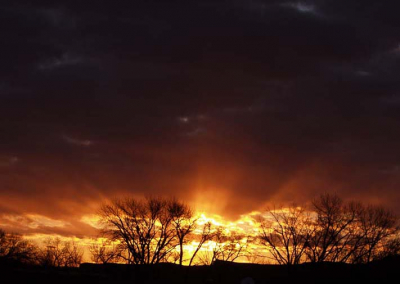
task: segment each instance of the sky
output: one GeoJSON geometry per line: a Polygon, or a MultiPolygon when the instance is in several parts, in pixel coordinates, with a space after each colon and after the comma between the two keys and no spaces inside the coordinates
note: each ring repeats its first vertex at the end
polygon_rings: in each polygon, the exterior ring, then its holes
{"type": "Polygon", "coordinates": [[[268,204],[305,203],[324,192],[334,192],[344,198],[382,205],[400,214],[400,79],[400,1],[343,0],[287,1],[248,0],[214,1],[96,1],[92,0],[44,1],[16,0],[0,2],[0,228],[27,234],[52,234],[83,236],[95,234],[95,229],[87,219],[98,211],[100,204],[113,197],[151,195],[174,196],[187,202],[197,210],[220,215],[233,220],[246,213],[264,209],[268,204]]]}

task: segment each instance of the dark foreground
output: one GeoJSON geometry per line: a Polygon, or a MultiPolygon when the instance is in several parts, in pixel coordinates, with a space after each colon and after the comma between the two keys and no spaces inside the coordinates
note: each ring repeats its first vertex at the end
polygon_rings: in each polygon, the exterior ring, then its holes
{"type": "Polygon", "coordinates": [[[306,264],[290,267],[274,265],[243,264],[218,262],[211,266],[182,267],[172,264],[163,264],[152,266],[134,266],[110,264],[104,265],[82,264],[80,268],[49,268],[3,264],[0,266],[1,283],[93,283],[179,283],[222,283],[242,283],[246,284],[257,283],[272,283],[277,284],[294,283],[298,284],[303,283],[397,283],[400,276],[400,258],[398,257],[364,265],[349,265],[336,263],[306,264]]]}

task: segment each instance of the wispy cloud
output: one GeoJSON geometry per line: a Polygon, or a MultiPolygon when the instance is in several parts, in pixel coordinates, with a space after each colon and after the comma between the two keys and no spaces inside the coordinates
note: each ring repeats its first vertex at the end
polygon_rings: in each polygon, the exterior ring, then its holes
{"type": "Polygon", "coordinates": [[[65,53],[60,56],[61,57],[56,57],[50,58],[39,64],[38,68],[41,70],[51,70],[62,67],[75,65],[81,63],[83,60],[83,58],[79,56],[70,54],[71,53],[65,53]]]}
{"type": "Polygon", "coordinates": [[[53,219],[42,215],[35,214],[19,215],[9,214],[5,214],[0,217],[0,221],[3,226],[9,226],[15,228],[20,228],[25,230],[28,229],[36,229],[42,227],[55,228],[59,228],[64,227],[70,223],[60,220],[53,219]]]}
{"type": "Polygon", "coordinates": [[[316,16],[322,16],[322,15],[317,9],[315,6],[316,5],[309,4],[302,2],[289,2],[291,3],[286,3],[282,4],[283,7],[287,7],[295,10],[300,13],[313,15],[316,16]]]}
{"type": "Polygon", "coordinates": [[[101,220],[100,216],[93,214],[89,214],[91,215],[85,215],[81,217],[80,221],[86,224],[87,224],[92,227],[98,229],[102,229],[104,226],[101,221],[101,220]]]}
{"type": "Polygon", "coordinates": [[[63,140],[72,145],[88,147],[88,146],[92,146],[94,142],[92,140],[84,139],[79,139],[65,135],[62,136],[63,140]]]}
{"type": "Polygon", "coordinates": [[[193,137],[206,133],[208,131],[205,128],[199,127],[195,129],[186,133],[186,136],[193,137]]]}
{"type": "Polygon", "coordinates": [[[366,71],[362,70],[358,70],[357,72],[356,70],[356,75],[363,77],[370,76],[371,74],[371,72],[366,71]]]}
{"type": "Polygon", "coordinates": [[[186,123],[185,124],[190,122],[191,119],[187,116],[181,116],[183,117],[178,117],[178,121],[182,123],[186,123]]]}

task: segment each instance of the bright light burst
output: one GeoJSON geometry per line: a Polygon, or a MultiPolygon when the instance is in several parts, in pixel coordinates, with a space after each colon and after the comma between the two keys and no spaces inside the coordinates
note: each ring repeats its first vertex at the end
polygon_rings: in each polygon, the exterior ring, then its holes
{"type": "MultiPolygon", "coordinates": [[[[203,226],[207,223],[212,223],[212,231],[220,230],[223,234],[230,235],[234,234],[237,238],[237,244],[246,243],[246,250],[249,256],[242,256],[235,260],[241,262],[265,262],[265,257],[261,256],[266,254],[266,250],[264,246],[259,245],[255,242],[249,242],[250,239],[255,238],[259,234],[260,228],[257,219],[261,217],[267,217],[259,211],[254,211],[247,214],[240,215],[238,219],[233,221],[227,220],[219,214],[208,214],[205,212],[196,212],[195,217],[197,225],[192,237],[184,246],[186,265],[199,244],[199,238],[202,232],[203,226]]],[[[34,234],[25,236],[25,238],[34,242],[40,246],[44,246],[46,242],[49,238],[60,238],[61,241],[69,242],[73,242],[84,250],[84,262],[92,262],[89,248],[94,245],[103,245],[107,238],[95,236],[89,236],[79,237],[73,236],[69,237],[55,234],[41,234],[34,234]]],[[[102,228],[101,218],[97,215],[91,214],[80,217],[80,222],[84,223],[98,230],[102,228]]],[[[217,246],[223,246],[228,244],[223,242],[219,243],[213,240],[208,240],[200,249],[199,254],[204,256],[215,250],[217,246]]]]}

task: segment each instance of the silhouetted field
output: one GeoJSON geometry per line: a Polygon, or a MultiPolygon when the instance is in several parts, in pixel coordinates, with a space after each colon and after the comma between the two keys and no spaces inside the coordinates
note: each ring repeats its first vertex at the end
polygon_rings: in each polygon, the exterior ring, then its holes
{"type": "Polygon", "coordinates": [[[304,264],[293,266],[245,264],[237,263],[217,262],[210,266],[181,267],[173,264],[143,265],[130,265],[108,264],[103,265],[84,263],[78,268],[49,268],[34,266],[27,266],[12,264],[2,264],[0,270],[2,277],[1,283],[161,283],[191,283],[195,284],[206,283],[240,283],[249,277],[256,283],[388,283],[395,283],[400,274],[400,257],[394,257],[367,264],[354,265],[339,263],[304,264]]]}

